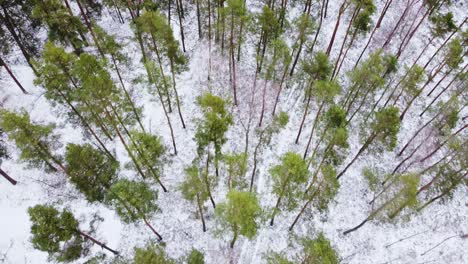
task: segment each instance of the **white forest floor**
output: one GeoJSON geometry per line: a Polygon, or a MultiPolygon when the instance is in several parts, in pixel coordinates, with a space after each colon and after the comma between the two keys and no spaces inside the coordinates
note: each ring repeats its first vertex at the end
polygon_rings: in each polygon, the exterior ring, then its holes
{"type": "MultiPolygon", "coordinates": [[[[368,223],[358,231],[346,236],[341,235],[343,230],[356,225],[366,217],[369,209],[368,202],[370,197],[360,171],[365,166],[372,165],[384,168],[393,168],[397,162],[393,153],[385,153],[376,157],[362,156],[340,180],[340,190],[328,213],[321,215],[316,211],[309,211],[296,226],[294,233],[299,236],[313,236],[322,231],[337,250],[343,263],[468,263],[468,239],[462,240],[458,235],[468,233],[468,208],[467,189],[459,189],[451,201],[443,205],[435,204],[408,221],[391,224],[368,223]],[[425,252],[452,235],[446,242],[430,252],[425,252]],[[405,240],[389,246],[401,239],[405,240]]],[[[229,235],[217,236],[213,210],[207,201],[207,232],[203,234],[200,221],[194,217],[195,206],[185,201],[176,189],[184,177],[183,169],[195,158],[196,144],[193,139],[195,128],[194,119],[201,115],[194,98],[208,90],[224,97],[231,97],[228,75],[228,63],[226,58],[213,54],[213,77],[211,83],[207,83],[208,44],[198,41],[194,13],[192,9],[185,23],[187,54],[190,58],[189,70],[179,75],[177,79],[178,90],[183,103],[182,110],[189,128],[182,130],[176,111],[171,114],[179,153],[165,169],[163,179],[171,192],[165,193],[160,192],[158,203],[163,212],[152,217],[151,221],[164,237],[167,252],[171,257],[180,258],[195,248],[205,253],[206,263],[265,263],[264,256],[269,250],[278,252],[283,251],[292,257],[300,250],[289,245],[292,238],[287,230],[297,212],[279,214],[273,227],[263,223],[252,241],[240,237],[233,251],[228,248],[229,235]]],[[[4,181],[0,181],[0,263],[47,263],[47,254],[33,249],[29,241],[29,218],[26,211],[28,207],[40,203],[53,202],[71,209],[82,221],[82,227],[87,228],[92,215],[96,212],[105,219],[98,227],[97,236],[129,257],[134,247],[143,245],[154,237],[144,225],[123,225],[114,212],[100,205],[88,205],[79,193],[69,184],[64,181],[64,175],[50,175],[38,170],[25,168],[24,164],[17,162],[18,154],[11,145],[12,159],[3,162],[2,168],[20,183],[15,187],[4,181]],[[60,187],[55,189],[45,184],[58,183],[60,187]]],[[[3,69],[0,73],[0,104],[7,109],[26,109],[35,122],[57,122],[62,143],[85,141],[79,131],[68,125],[60,107],[54,108],[44,98],[42,88],[33,86],[33,74],[16,51],[9,60],[13,70],[30,94],[24,96],[9,78],[3,69]]],[[[313,117],[310,113],[299,145],[295,145],[294,141],[302,114],[302,93],[288,89],[282,93],[280,109],[287,111],[291,118],[287,128],[274,138],[275,146],[264,152],[256,182],[259,199],[265,208],[274,206],[274,197],[270,194],[271,184],[267,170],[286,151],[303,152],[313,117]]],[[[134,63],[124,71],[124,77],[134,93],[138,105],[144,106],[144,123],[147,129],[163,138],[171,153],[170,134],[159,103],[149,95],[144,84],[131,84],[131,80],[144,74],[137,46],[133,43],[126,48],[126,52],[134,63]]],[[[234,110],[235,124],[228,133],[229,140],[224,147],[224,151],[241,151],[244,147],[244,132],[240,121],[248,112],[247,103],[252,87],[254,69],[252,44],[256,39],[249,39],[242,56],[249,59],[240,64],[238,72],[239,100],[242,104],[234,110]]],[[[424,121],[416,117],[424,103],[419,101],[406,118],[399,135],[399,144],[404,143],[424,121]]],[[[317,49],[324,50],[330,38],[336,19],[334,15],[342,1],[330,1],[329,15],[324,22],[317,49]]],[[[105,12],[100,25],[126,43],[132,35],[128,25],[121,25],[105,12]]],[[[396,22],[405,1],[399,0],[391,6],[381,28],[376,34],[374,43],[380,41],[396,22]]],[[[425,25],[419,30],[402,57],[404,61],[412,62],[423,45],[428,32],[425,25]]],[[[368,37],[357,42],[357,46],[350,50],[347,61],[352,63],[343,65],[341,84],[346,85],[345,72],[353,66],[368,37]]],[[[357,133],[350,133],[350,154],[345,165],[360,147],[357,133]]],[[[332,53],[332,58],[336,57],[343,38],[345,27],[342,23],[332,53]]],[[[213,193],[217,203],[223,201],[227,190],[222,182],[213,193]]],[[[128,160],[122,146],[116,142],[115,148],[122,165],[128,160]]],[[[459,3],[454,10],[457,21],[464,20],[463,3],[459,3]]],[[[135,177],[133,172],[122,169],[121,176],[135,177]]],[[[378,8],[374,21],[382,9],[385,1],[377,1],[378,8]]],[[[173,28],[178,38],[178,27],[174,19],[173,28]]],[[[357,130],[358,124],[353,124],[350,131],[357,130]]],[[[259,80],[256,85],[259,90],[263,81],[259,80]]],[[[93,246],[93,252],[100,252],[99,248],[93,246]]],[[[251,138],[251,147],[257,139],[251,138]]],[[[346,14],[343,23],[349,20],[346,14]]],[[[271,113],[271,104],[266,111],[271,113]]]]}

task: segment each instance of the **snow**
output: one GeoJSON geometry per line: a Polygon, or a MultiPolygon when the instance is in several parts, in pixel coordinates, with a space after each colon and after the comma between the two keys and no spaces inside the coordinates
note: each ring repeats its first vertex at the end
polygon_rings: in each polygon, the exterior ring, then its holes
{"type": "MultiPolygon", "coordinates": [[[[208,44],[206,40],[198,40],[197,24],[185,22],[187,54],[189,58],[189,70],[177,76],[177,86],[188,129],[183,130],[176,110],[170,115],[180,155],[170,157],[171,162],[164,170],[163,181],[169,189],[168,193],[162,193],[157,185],[152,186],[159,191],[158,205],[163,211],[148,219],[163,236],[167,253],[174,258],[181,258],[194,248],[204,252],[206,263],[265,263],[265,255],[271,250],[293,256],[301,250],[291,242],[293,236],[287,231],[298,211],[279,213],[273,227],[263,222],[256,237],[250,241],[240,236],[233,251],[228,247],[229,234],[219,235],[211,204],[206,203],[207,232],[203,234],[200,220],[195,218],[195,205],[186,201],[177,189],[184,178],[184,169],[196,157],[195,120],[202,115],[195,101],[197,96],[208,90],[232,101],[227,54],[222,56],[213,41],[212,68],[212,79],[208,82],[208,44]]],[[[323,232],[337,250],[343,263],[468,263],[468,239],[462,239],[459,235],[468,233],[468,201],[466,188],[459,188],[452,200],[443,205],[435,204],[407,221],[399,221],[395,224],[383,224],[372,220],[356,232],[343,236],[342,231],[356,225],[366,218],[370,210],[368,202],[371,198],[361,173],[363,167],[373,165],[383,168],[392,168],[399,162],[394,153],[387,152],[379,156],[363,155],[340,180],[340,191],[325,215],[309,209],[295,227],[294,234],[300,237],[313,237],[319,232],[323,232]],[[430,248],[454,235],[435,249],[426,253],[430,248]]],[[[11,143],[9,147],[13,158],[2,163],[2,168],[20,182],[15,186],[0,180],[0,263],[47,263],[47,254],[33,249],[30,242],[28,208],[38,203],[51,203],[71,209],[81,221],[81,227],[86,229],[93,214],[97,213],[106,220],[98,224],[96,236],[107,243],[109,247],[118,249],[125,256],[131,256],[134,248],[156,239],[143,223],[132,225],[124,225],[115,213],[104,206],[88,204],[63,175],[54,175],[28,168],[18,161],[18,153],[11,143]]],[[[4,71],[0,72],[0,106],[13,110],[25,109],[36,123],[57,122],[62,144],[88,142],[92,139],[84,139],[79,131],[68,124],[61,107],[52,107],[43,96],[43,89],[33,84],[34,75],[16,50],[8,60],[14,72],[29,94],[23,95],[4,71]]],[[[265,150],[260,160],[256,184],[259,199],[264,208],[273,207],[276,198],[271,195],[271,181],[267,170],[287,151],[303,152],[311,128],[314,114],[317,110],[315,104],[309,114],[299,146],[293,143],[303,114],[302,99],[304,94],[291,83],[283,91],[278,108],[290,114],[290,122],[284,131],[273,138],[274,146],[265,150]]],[[[118,36],[120,42],[128,44],[124,52],[132,59],[130,66],[121,69],[124,78],[138,104],[144,107],[144,125],[150,132],[161,136],[172,154],[170,133],[159,102],[149,94],[147,84],[131,82],[145,73],[143,66],[139,61],[141,56],[128,24],[121,25],[105,12],[99,24],[109,32],[118,36]]],[[[239,107],[232,107],[236,124],[230,129],[224,151],[243,151],[246,134],[239,119],[247,120],[255,67],[253,59],[255,38],[249,37],[243,47],[242,60],[237,66],[239,107]]],[[[421,100],[410,109],[399,134],[399,149],[430,116],[419,119],[418,114],[432,98],[424,96],[425,103],[421,100]]],[[[407,0],[395,0],[364,57],[385,39],[386,34],[393,28],[407,0]]],[[[327,15],[315,50],[325,50],[332,33],[341,1],[330,1],[327,15]]],[[[428,32],[427,25],[422,25],[402,56],[404,62],[411,64],[424,45],[428,32]]],[[[344,73],[352,68],[367,40],[368,36],[361,38],[350,51],[341,71],[340,83],[345,86],[347,81],[344,73]]],[[[258,121],[263,80],[258,79],[250,140],[250,151],[257,142],[254,130],[258,121]]],[[[339,51],[350,15],[345,13],[330,57],[334,59],[339,51]]],[[[349,155],[344,166],[360,148],[358,133],[351,133],[349,155]]],[[[224,201],[227,190],[222,181],[213,193],[216,203],[224,201]]],[[[465,17],[463,1],[451,9],[458,23],[465,17]]],[[[116,154],[123,165],[128,159],[122,145],[115,141],[116,154]]],[[[376,2],[378,10],[372,19],[376,21],[386,1],[381,0],[376,2]]],[[[195,9],[186,7],[190,11],[185,21],[196,21],[195,9]]],[[[172,23],[175,36],[180,37],[178,23],[174,15],[172,23]]],[[[136,177],[135,173],[122,168],[121,177],[136,177]]],[[[250,10],[260,10],[257,1],[248,1],[250,10]]],[[[272,98],[277,90],[270,84],[267,98],[272,98]]],[[[265,114],[267,124],[271,118],[271,101],[265,114]]],[[[294,18],[302,11],[299,5],[289,15],[294,18]]],[[[353,123],[350,131],[359,131],[358,123],[353,123]]],[[[434,53],[438,44],[431,47],[426,56],[434,53]]],[[[389,44],[394,50],[399,41],[389,44]]],[[[93,247],[93,253],[101,252],[98,247],[93,247]]]]}

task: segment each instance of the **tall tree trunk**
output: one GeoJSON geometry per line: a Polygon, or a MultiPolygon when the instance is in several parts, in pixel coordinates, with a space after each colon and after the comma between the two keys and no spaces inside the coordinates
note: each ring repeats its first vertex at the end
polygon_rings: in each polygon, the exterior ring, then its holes
{"type": "Polygon", "coordinates": [[[182,10],[181,3],[179,3],[179,0],[176,0],[176,6],[178,14],[179,21],[179,25],[181,36],[181,38],[183,50],[184,54],[186,52],[185,43],[185,37],[184,33],[182,20],[183,16],[183,12],[182,10]]]}
{"type": "Polygon", "coordinates": [[[0,168],[0,174],[13,185],[16,185],[17,183],[17,181],[12,178],[4,171],[0,168]]]}
{"type": "Polygon", "coordinates": [[[28,93],[24,88],[19,81],[15,76],[11,70],[2,58],[0,56],[0,67],[3,66],[6,70],[7,72],[14,81],[16,84],[24,94],[28,94],[28,93]]]}
{"type": "Polygon", "coordinates": [[[196,0],[196,7],[197,19],[198,31],[199,39],[203,38],[202,37],[201,21],[200,14],[200,6],[199,1],[201,0],[196,0]]]}
{"type": "Polygon", "coordinates": [[[36,76],[38,76],[37,70],[35,68],[32,64],[31,61],[31,56],[26,49],[23,44],[19,36],[16,32],[14,26],[14,25],[11,20],[7,10],[3,5],[1,5],[4,13],[4,18],[0,12],[0,20],[4,21],[5,25],[7,29],[10,33],[13,38],[20,49],[28,64],[31,68],[36,76]]]}
{"type": "Polygon", "coordinates": [[[163,239],[162,237],[155,229],[147,220],[146,217],[144,218],[143,219],[145,223],[152,231],[158,238],[159,241],[162,241],[163,239]]]}
{"type": "Polygon", "coordinates": [[[312,84],[315,78],[313,80],[312,77],[309,81],[306,92],[307,90],[308,92],[307,99],[305,107],[304,112],[301,123],[299,128],[298,133],[296,137],[295,144],[298,144],[300,136],[302,132],[303,127],[305,122],[306,117],[308,113],[311,101],[312,96],[312,92],[311,90],[312,84]]]}
{"type": "Polygon", "coordinates": [[[325,101],[322,101],[320,105],[315,118],[314,121],[311,131],[308,141],[303,157],[304,161],[306,159],[310,145],[312,141],[313,135],[319,119],[323,108],[325,104],[325,101]]]}
{"type": "Polygon", "coordinates": [[[107,250],[115,255],[119,255],[119,252],[110,248],[105,244],[101,242],[100,242],[94,238],[87,234],[79,230],[76,230],[80,235],[87,239],[91,241],[95,244],[107,250]]]}
{"type": "Polygon", "coordinates": [[[358,152],[348,165],[346,166],[342,172],[337,175],[337,179],[341,178],[344,174],[359,157],[370,145],[375,138],[376,138],[378,134],[377,132],[373,132],[368,138],[361,148],[360,148],[358,152]]]}
{"type": "Polygon", "coordinates": [[[180,117],[183,128],[185,129],[186,127],[182,114],[180,105],[180,101],[178,93],[176,87],[175,74],[174,63],[172,59],[171,57],[170,61],[173,84],[173,87],[176,99],[176,101],[179,117],[180,117]]]}
{"type": "Polygon", "coordinates": [[[203,232],[206,232],[206,227],[203,211],[203,205],[201,204],[200,197],[199,193],[197,191],[197,203],[201,219],[202,223],[203,232]]]}
{"type": "Polygon", "coordinates": [[[374,35],[378,28],[380,28],[381,23],[387,11],[391,4],[392,4],[393,0],[386,0],[384,7],[380,16],[376,24],[376,25],[372,31],[370,36],[364,48],[360,54],[353,68],[353,69],[356,68],[360,61],[363,55],[367,49],[369,45],[372,40],[374,35]]]}
{"type": "Polygon", "coordinates": [[[214,209],[216,208],[216,204],[214,200],[211,192],[211,188],[210,183],[208,178],[209,170],[210,154],[208,149],[206,165],[205,170],[205,175],[204,180],[207,188],[207,192],[209,196],[211,202],[214,209]]]}
{"type": "Polygon", "coordinates": [[[234,96],[234,105],[236,106],[238,105],[237,98],[236,79],[235,57],[234,54],[234,14],[232,8],[231,10],[231,21],[230,40],[230,55],[231,59],[230,60],[232,64],[232,70],[233,80],[232,84],[234,96]]]}
{"type": "MultiPolygon", "coordinates": [[[[355,7],[350,20],[347,27],[343,42],[342,43],[339,54],[336,60],[335,64],[331,78],[333,79],[335,75],[335,73],[338,67],[344,47],[346,44],[347,39],[349,35],[350,30],[354,20],[360,9],[360,6],[357,6],[355,7]]],[[[358,32],[355,30],[354,30],[354,32],[358,32]]],[[[352,34],[354,35],[356,33],[352,34]]]]}
{"type": "MultiPolygon", "coordinates": [[[[334,43],[340,22],[342,16],[348,5],[346,0],[344,0],[344,1],[340,7],[337,20],[335,26],[332,36],[332,37],[327,48],[326,53],[329,56],[334,43]]],[[[326,14],[325,12],[325,16],[326,18],[326,14]]]]}

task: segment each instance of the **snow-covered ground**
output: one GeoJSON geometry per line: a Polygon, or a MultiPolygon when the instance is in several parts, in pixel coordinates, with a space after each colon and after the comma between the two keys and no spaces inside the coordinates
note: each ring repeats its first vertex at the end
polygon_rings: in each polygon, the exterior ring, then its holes
{"type": "MultiPolygon", "coordinates": [[[[206,263],[265,263],[265,254],[270,250],[293,256],[300,251],[290,243],[293,236],[287,231],[297,212],[279,214],[273,227],[263,222],[254,240],[240,238],[232,251],[228,245],[229,235],[220,236],[216,231],[213,208],[207,203],[207,232],[203,234],[200,220],[195,218],[195,206],[184,200],[177,188],[184,178],[184,167],[188,166],[196,155],[195,130],[195,119],[201,114],[195,102],[197,96],[208,90],[227,99],[233,97],[230,86],[227,53],[224,58],[217,49],[212,55],[212,79],[208,82],[208,42],[198,40],[195,11],[189,7],[185,25],[187,53],[189,60],[189,69],[177,77],[177,86],[182,102],[182,111],[186,119],[187,129],[183,130],[175,110],[171,115],[180,155],[170,157],[171,163],[164,168],[163,180],[170,192],[159,194],[158,204],[162,212],[154,215],[150,220],[163,236],[168,255],[179,259],[194,248],[204,252],[206,263]]],[[[462,239],[459,235],[468,233],[468,200],[466,188],[460,188],[449,203],[433,205],[406,221],[400,221],[395,224],[381,224],[371,221],[359,230],[347,236],[342,235],[343,230],[355,226],[368,216],[370,196],[361,173],[362,167],[370,165],[392,168],[398,163],[393,152],[377,156],[362,156],[340,180],[340,191],[325,215],[310,209],[294,229],[295,235],[313,237],[319,232],[323,232],[337,250],[343,263],[468,263],[468,239],[462,239]],[[434,250],[429,249],[444,241],[434,250]]],[[[156,239],[144,224],[124,225],[114,212],[101,205],[87,204],[81,195],[66,181],[64,176],[27,168],[18,161],[18,154],[13,145],[8,144],[13,158],[2,163],[2,168],[20,182],[15,187],[0,178],[0,263],[47,263],[47,254],[33,249],[30,242],[28,208],[38,203],[53,203],[70,209],[78,216],[84,229],[89,228],[89,221],[96,212],[105,220],[98,225],[97,237],[107,242],[108,246],[130,256],[134,248],[156,239]]],[[[67,124],[62,107],[52,107],[43,95],[43,89],[34,85],[32,72],[17,51],[8,59],[14,72],[29,94],[23,95],[3,69],[0,73],[0,107],[18,110],[24,108],[35,122],[56,122],[63,145],[70,142],[85,142],[80,131],[67,124]]],[[[300,144],[296,145],[294,141],[303,111],[301,90],[284,89],[279,107],[290,115],[290,122],[285,130],[273,139],[274,145],[263,153],[256,182],[259,200],[264,208],[273,207],[276,198],[271,195],[271,183],[268,170],[284,152],[291,151],[303,152],[313,119],[310,113],[300,144]]],[[[135,42],[131,42],[132,32],[128,25],[121,25],[105,12],[99,24],[123,43],[128,43],[125,51],[133,63],[123,71],[123,76],[140,106],[144,106],[144,124],[150,132],[161,136],[171,153],[170,134],[159,102],[148,93],[146,83],[134,84],[132,80],[144,74],[139,50],[135,42]]],[[[245,133],[241,122],[250,112],[248,105],[254,77],[253,44],[256,40],[250,37],[246,43],[238,69],[238,89],[240,106],[232,108],[236,124],[228,132],[228,141],[224,147],[225,151],[243,151],[245,133]]],[[[407,0],[395,0],[369,48],[374,49],[373,43],[382,43],[386,32],[392,30],[407,0]]],[[[417,115],[424,105],[421,101],[412,108],[405,120],[399,135],[399,144],[404,143],[428,117],[421,119],[417,115]]],[[[326,49],[336,21],[336,13],[342,1],[330,1],[328,15],[324,22],[316,50],[326,49]]],[[[403,62],[411,63],[425,44],[428,29],[426,25],[419,30],[402,56],[403,62]]],[[[341,85],[346,86],[345,72],[352,68],[368,38],[363,36],[351,50],[341,72],[341,85]]],[[[337,39],[331,54],[335,59],[342,41],[350,14],[346,14],[338,32],[337,39]]],[[[350,133],[350,154],[344,165],[351,159],[360,147],[358,133],[350,133]]],[[[223,201],[227,191],[223,179],[214,192],[214,199],[218,202],[223,201]]],[[[467,5],[461,1],[453,9],[457,22],[462,22],[467,5]]],[[[122,164],[128,159],[121,144],[115,143],[117,155],[122,164]]],[[[378,10],[373,18],[375,22],[386,1],[380,0],[376,3],[378,10]]],[[[122,168],[121,177],[135,177],[134,173],[122,168]]],[[[174,16],[172,23],[176,37],[180,37],[174,16]]],[[[263,80],[257,80],[257,94],[258,101],[263,80]]],[[[269,121],[272,102],[269,102],[266,116],[269,121]]],[[[277,86],[268,89],[271,99],[277,86]]],[[[254,111],[258,114],[260,104],[256,102],[254,111]]],[[[351,131],[358,130],[358,124],[352,124],[351,131]]],[[[255,1],[248,1],[253,11],[255,1]]],[[[101,251],[98,247],[93,247],[93,253],[101,251]]],[[[251,147],[257,139],[251,136],[251,147]]],[[[425,53],[430,55],[438,46],[425,53]]],[[[256,115],[253,126],[259,121],[256,115]]]]}

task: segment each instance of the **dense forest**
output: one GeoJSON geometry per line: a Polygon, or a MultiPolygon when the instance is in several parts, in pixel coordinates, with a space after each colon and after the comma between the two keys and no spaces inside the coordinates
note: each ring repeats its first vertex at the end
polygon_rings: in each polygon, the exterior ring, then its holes
{"type": "Polygon", "coordinates": [[[336,263],[468,263],[468,213],[467,82],[466,60],[468,33],[466,22],[467,2],[451,0],[59,0],[0,0],[0,209],[0,263],[132,263],[136,264],[205,263],[331,264],[336,263]]]}

